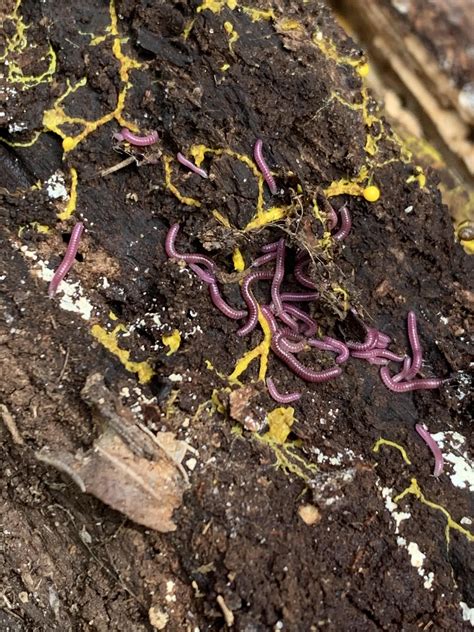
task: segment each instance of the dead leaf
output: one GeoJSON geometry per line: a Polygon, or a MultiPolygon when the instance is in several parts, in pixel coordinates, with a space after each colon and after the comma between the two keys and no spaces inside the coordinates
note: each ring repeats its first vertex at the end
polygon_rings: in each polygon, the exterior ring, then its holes
{"type": "Polygon", "coordinates": [[[229,396],[230,412],[230,416],[235,420],[241,423],[245,429],[252,431],[259,431],[264,425],[265,415],[263,410],[258,411],[252,403],[252,399],[259,393],[252,385],[246,385],[231,392],[229,396]]]}
{"type": "Polygon", "coordinates": [[[175,531],[176,527],[172,519],[173,511],[181,505],[183,493],[187,486],[187,477],[181,464],[188,447],[186,443],[175,439],[172,433],[158,433],[157,437],[147,429],[136,424],[130,411],[124,408],[121,404],[105,386],[102,376],[96,374],[88,379],[82,393],[83,397],[94,409],[96,420],[104,426],[104,430],[94,443],[92,449],[85,453],[80,451],[75,454],[43,448],[37,455],[38,459],[68,474],[83,491],[93,495],[138,523],[161,532],[175,531]]]}

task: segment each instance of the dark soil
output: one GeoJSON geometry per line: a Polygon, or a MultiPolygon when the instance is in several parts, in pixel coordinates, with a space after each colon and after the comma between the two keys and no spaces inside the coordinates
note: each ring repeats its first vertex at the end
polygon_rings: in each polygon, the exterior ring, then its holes
{"type": "MultiPolygon", "coordinates": [[[[362,57],[321,2],[273,2],[274,19],[259,19],[242,7],[198,11],[199,2],[128,0],[116,3],[123,51],[142,66],[131,70],[122,119],[160,134],[159,154],[150,160],[150,150],[134,151],[138,162],[106,176],[99,174],[128,156],[114,150],[112,136],[122,125],[112,118],[64,153],[59,135],[45,130],[31,146],[19,147],[43,129],[43,115],[72,84],[87,76],[87,83],[60,103],[68,115],[95,121],[113,111],[126,84],[113,45],[108,3],[23,0],[18,11],[27,25],[27,48],[8,52],[27,76],[45,73],[49,42],[57,55],[57,70],[38,86],[3,80],[0,90],[5,109],[1,146],[0,399],[16,424],[19,437],[1,423],[1,630],[151,630],[158,613],[168,616],[167,630],[225,630],[224,608],[234,613],[233,629],[248,632],[268,630],[468,630],[459,602],[474,608],[472,541],[467,520],[445,534],[446,514],[408,493],[396,508],[409,514],[397,533],[381,490],[389,487],[391,499],[408,488],[415,477],[426,499],[444,508],[457,525],[473,511],[471,499],[446,476],[432,478],[433,457],[414,431],[414,423],[426,423],[431,432],[456,431],[472,441],[469,321],[472,316],[472,261],[455,241],[447,209],[442,206],[435,175],[428,173],[425,187],[409,178],[416,173],[386,123],[363,120],[361,92],[362,79],[348,60],[362,57]],[[316,313],[326,331],[338,335],[354,333],[336,286],[345,288],[364,321],[394,337],[393,350],[406,352],[406,311],[417,311],[427,376],[453,376],[441,390],[396,394],[383,387],[376,367],[350,360],[339,379],[318,385],[304,384],[271,354],[268,372],[284,390],[303,390],[289,439],[300,462],[320,464],[317,474],[303,465],[303,478],[276,466],[276,451],[230,417],[227,379],[238,359],[262,340],[261,331],[237,339],[237,326],[214,308],[203,285],[165,256],[163,245],[169,225],[180,222],[179,249],[209,253],[224,271],[232,272],[232,251],[239,245],[248,265],[263,244],[285,235],[293,256],[317,230],[307,207],[333,180],[355,180],[363,166],[382,195],[375,204],[349,194],[330,198],[336,208],[347,201],[353,216],[353,230],[345,242],[318,256],[313,276],[324,291],[316,313]],[[89,495],[82,494],[70,479],[35,459],[41,447],[73,451],[90,449],[98,431],[80,392],[91,373],[102,373],[109,388],[153,431],[170,430],[200,452],[182,505],[174,514],[177,531],[163,535],[137,525],[89,495]],[[172,161],[172,181],[182,195],[200,201],[200,207],[179,201],[165,181],[165,159],[199,144],[249,155],[258,136],[284,195],[273,201],[265,187],[265,207],[291,205],[293,216],[257,231],[242,230],[255,214],[258,182],[244,162],[229,155],[206,154],[204,166],[212,176],[206,181],[172,161]],[[78,281],[94,307],[88,319],[60,307],[61,292],[51,301],[31,253],[57,267],[74,222],[80,218],[87,228],[69,281],[78,281]],[[145,384],[90,333],[94,324],[110,331],[120,322],[127,330],[116,339],[134,362],[149,363],[155,375],[145,384]],[[60,169],[70,190],[70,168],[78,171],[77,207],[70,220],[60,221],[46,181],[60,169]],[[415,542],[426,557],[422,569],[435,575],[429,589],[396,537],[415,542]],[[168,357],[161,336],[177,328],[183,337],[179,350],[168,357]],[[386,444],[375,454],[372,449],[379,436],[404,446],[412,463],[406,465],[399,450],[386,444]],[[315,30],[333,42],[339,60],[310,40],[315,30]],[[298,510],[308,503],[319,510],[315,525],[305,524],[298,510]],[[224,414],[209,403],[214,389],[224,404],[224,414]],[[215,208],[234,226],[225,229],[212,215],[215,208]],[[365,152],[367,136],[377,139],[375,153],[365,152]],[[228,22],[240,37],[229,48],[228,22]],[[304,216],[295,216],[297,185],[304,216]],[[298,20],[300,29],[290,29],[285,19],[298,20]],[[32,222],[51,227],[44,234],[32,222]]],[[[277,407],[258,378],[258,361],[240,379],[256,388],[252,405],[256,418],[277,407]]],[[[61,125],[62,132],[73,137],[85,128],[78,122],[61,125]]],[[[239,301],[238,283],[224,285],[231,303],[239,301]]],[[[12,38],[16,20],[5,20],[4,32],[12,38]]],[[[12,14],[14,3],[4,2],[3,14],[12,14]]],[[[377,105],[368,99],[366,110],[375,114],[377,105]]]]}

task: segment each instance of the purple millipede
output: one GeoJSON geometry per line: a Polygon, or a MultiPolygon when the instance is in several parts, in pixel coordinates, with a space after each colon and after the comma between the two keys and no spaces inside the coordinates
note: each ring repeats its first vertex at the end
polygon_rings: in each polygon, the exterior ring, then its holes
{"type": "Polygon", "coordinates": [[[377,338],[376,347],[379,348],[386,348],[391,342],[391,338],[387,335],[382,332],[378,331],[377,332],[377,338]]]}
{"type": "Polygon", "coordinates": [[[263,304],[260,308],[262,314],[267,321],[270,329],[271,335],[273,336],[277,333],[278,329],[278,326],[273,314],[268,306],[264,305],[263,304]]]}
{"type": "Polygon", "coordinates": [[[114,138],[119,141],[126,141],[132,145],[142,147],[151,145],[155,143],[159,140],[159,134],[155,131],[151,132],[150,134],[143,136],[136,135],[126,128],[122,128],[120,133],[114,133],[114,138]]]}
{"type": "Polygon", "coordinates": [[[355,358],[362,359],[367,359],[380,358],[395,362],[403,362],[407,356],[401,356],[394,353],[386,349],[377,348],[373,348],[365,351],[355,351],[351,352],[351,356],[355,358]]]}
{"type": "Polygon", "coordinates": [[[412,351],[412,361],[410,367],[404,376],[404,380],[409,381],[417,375],[421,368],[422,364],[422,350],[417,330],[416,316],[415,312],[411,311],[408,313],[407,320],[408,336],[412,351]]]}
{"type": "MultiPolygon", "coordinates": [[[[299,327],[297,322],[285,311],[281,311],[278,315],[278,318],[291,330],[296,333],[299,331],[299,327]]],[[[274,309],[273,303],[272,303],[270,308],[274,309]]]]}
{"type": "Polygon", "coordinates": [[[433,474],[435,477],[439,477],[442,473],[444,468],[444,461],[443,456],[441,450],[438,445],[425,426],[421,424],[416,424],[415,427],[416,431],[425,442],[430,449],[433,454],[435,460],[435,464],[433,474]]]}
{"type": "Polygon", "coordinates": [[[281,293],[280,296],[282,302],[304,302],[311,301],[315,300],[319,298],[319,293],[315,292],[300,292],[302,293],[294,292],[287,292],[285,293],[281,293]]]}
{"type": "Polygon", "coordinates": [[[207,268],[213,273],[215,270],[215,264],[210,258],[204,255],[194,254],[186,254],[178,252],[175,247],[175,241],[180,227],[179,223],[175,223],[170,227],[165,240],[165,250],[168,257],[184,261],[189,264],[191,263],[204,265],[207,268]]]}
{"type": "Polygon", "coordinates": [[[193,172],[199,175],[203,178],[208,178],[207,172],[203,169],[197,166],[188,159],[180,152],[177,155],[177,159],[182,165],[186,167],[193,172]]]}
{"type": "Polygon", "coordinates": [[[340,375],[342,371],[340,367],[334,367],[317,372],[305,367],[289,352],[282,347],[281,342],[282,334],[278,331],[272,339],[271,347],[275,354],[283,360],[292,371],[302,379],[308,382],[319,383],[327,381],[340,375]]]}
{"type": "Polygon", "coordinates": [[[270,395],[273,399],[279,403],[287,404],[296,401],[302,397],[300,393],[296,392],[284,394],[280,393],[277,389],[272,378],[268,377],[266,381],[268,391],[270,395]]]}
{"type": "Polygon", "coordinates": [[[69,242],[63,259],[54,274],[48,288],[48,295],[50,298],[54,296],[61,282],[69,271],[75,259],[80,241],[84,228],[84,224],[81,222],[77,222],[72,230],[69,242]]]}
{"type": "Polygon", "coordinates": [[[383,366],[380,370],[380,376],[385,386],[394,392],[401,393],[417,390],[426,390],[440,388],[446,380],[441,378],[433,378],[410,380],[412,381],[398,383],[394,382],[390,374],[387,366],[383,366]]]}
{"type": "Polygon", "coordinates": [[[288,337],[286,335],[282,335],[280,339],[281,344],[283,349],[291,353],[299,353],[303,351],[307,346],[306,340],[294,341],[288,340],[288,337]]]}
{"type": "Polygon", "coordinates": [[[278,243],[276,254],[276,261],[274,273],[271,285],[271,295],[275,313],[278,316],[283,311],[282,302],[280,296],[280,292],[281,284],[283,280],[285,271],[284,265],[285,259],[285,253],[286,249],[284,240],[282,237],[278,243]]]}
{"type": "Polygon", "coordinates": [[[258,321],[258,304],[256,300],[250,292],[250,284],[257,280],[270,280],[273,276],[273,272],[260,271],[251,273],[243,280],[241,290],[242,295],[248,307],[248,319],[246,324],[237,331],[237,335],[241,337],[251,332],[255,327],[258,321]]]}
{"type": "Polygon", "coordinates": [[[377,341],[378,336],[378,332],[373,328],[366,328],[366,340],[362,343],[351,341],[347,341],[346,344],[349,349],[354,350],[359,352],[368,350],[373,348],[377,341]]]}
{"type": "Polygon", "coordinates": [[[307,313],[300,309],[290,304],[283,303],[283,311],[293,316],[298,320],[305,324],[307,328],[306,333],[307,336],[312,336],[316,333],[317,329],[317,324],[307,313]]]}
{"type": "Polygon", "coordinates": [[[263,176],[272,194],[275,195],[277,192],[277,187],[274,179],[271,173],[269,168],[266,163],[263,156],[263,142],[261,139],[257,139],[254,148],[254,155],[255,161],[263,176]]]}
{"type": "Polygon", "coordinates": [[[297,258],[296,264],[294,268],[294,275],[296,279],[299,283],[305,287],[315,290],[317,285],[305,274],[303,270],[305,266],[309,264],[310,260],[308,256],[304,253],[297,258]]]}
{"type": "Polygon", "coordinates": [[[387,366],[389,362],[388,360],[382,357],[377,356],[374,356],[367,358],[368,363],[372,365],[385,366],[387,366]]]}
{"type": "Polygon", "coordinates": [[[338,231],[332,235],[333,239],[336,241],[341,241],[345,239],[349,235],[351,228],[352,224],[350,212],[347,206],[343,206],[339,211],[341,219],[341,225],[338,231]]]}
{"type": "Polygon", "coordinates": [[[333,230],[337,225],[339,221],[338,215],[337,214],[335,210],[329,205],[327,212],[327,227],[329,231],[333,230]]]}
{"type": "Polygon", "coordinates": [[[349,351],[345,344],[330,337],[327,336],[322,339],[310,338],[307,343],[312,347],[316,348],[320,350],[329,351],[338,354],[335,361],[337,364],[341,364],[345,362],[349,357],[349,351]]]}
{"type": "Polygon", "coordinates": [[[405,380],[405,378],[411,366],[411,359],[408,355],[404,358],[402,370],[399,373],[392,377],[392,382],[397,383],[403,380],[405,380]]]}
{"type": "Polygon", "coordinates": [[[220,293],[217,283],[212,283],[208,285],[209,289],[209,293],[212,301],[217,308],[225,315],[230,319],[239,320],[247,316],[247,311],[235,309],[229,305],[223,298],[220,293]]]}
{"type": "Polygon", "coordinates": [[[208,284],[215,283],[216,281],[215,276],[209,273],[204,270],[198,265],[193,263],[189,263],[189,268],[197,275],[199,279],[208,284]]]}
{"type": "Polygon", "coordinates": [[[257,258],[251,265],[252,268],[259,267],[275,260],[276,258],[276,253],[277,252],[273,251],[265,254],[257,258]]]}
{"type": "Polygon", "coordinates": [[[338,354],[335,361],[337,364],[341,364],[345,362],[349,359],[350,352],[346,344],[340,341],[328,336],[324,336],[322,341],[332,347],[332,350],[338,354]]]}
{"type": "Polygon", "coordinates": [[[278,241],[267,244],[265,244],[261,247],[261,251],[265,253],[276,251],[279,243],[279,241],[278,241]]]}

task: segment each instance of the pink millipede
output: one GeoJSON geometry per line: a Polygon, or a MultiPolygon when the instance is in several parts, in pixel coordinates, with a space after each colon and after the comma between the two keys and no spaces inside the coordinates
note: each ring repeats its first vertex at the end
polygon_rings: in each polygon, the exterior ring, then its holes
{"type": "Polygon", "coordinates": [[[291,353],[299,353],[304,350],[307,346],[306,342],[303,340],[298,341],[294,341],[288,340],[288,336],[281,336],[280,340],[282,348],[291,353]]]}
{"type": "Polygon", "coordinates": [[[435,459],[435,464],[433,474],[435,477],[439,477],[443,471],[444,467],[444,463],[443,456],[441,450],[438,445],[425,426],[421,424],[416,424],[415,427],[416,431],[429,447],[435,459]]]}
{"type": "Polygon", "coordinates": [[[388,367],[384,366],[380,370],[380,376],[385,386],[394,392],[400,393],[418,390],[426,390],[440,388],[446,380],[439,378],[431,378],[411,380],[412,381],[398,383],[394,382],[389,372],[388,367]]]}
{"type": "Polygon", "coordinates": [[[273,252],[269,252],[257,258],[251,265],[251,267],[259,267],[263,265],[265,265],[275,260],[276,258],[276,253],[274,250],[273,252]]]}
{"type": "Polygon", "coordinates": [[[411,365],[411,359],[408,355],[404,359],[402,369],[399,373],[394,376],[393,376],[392,380],[395,384],[405,379],[406,375],[407,375],[411,365]]]}
{"type": "Polygon", "coordinates": [[[367,329],[366,340],[362,343],[351,341],[347,341],[346,344],[349,349],[360,352],[368,350],[373,348],[376,343],[378,338],[378,334],[377,330],[369,327],[367,329]]]}
{"type": "Polygon", "coordinates": [[[239,337],[249,334],[256,326],[258,321],[258,311],[259,307],[257,302],[250,290],[250,284],[257,280],[270,280],[273,276],[273,272],[256,271],[251,273],[243,280],[241,290],[242,295],[248,307],[248,319],[244,326],[243,326],[236,332],[239,337]]]}
{"type": "Polygon", "coordinates": [[[337,225],[339,220],[338,216],[335,210],[330,206],[327,212],[327,218],[326,218],[328,230],[330,231],[334,229],[337,225]]]}
{"type": "Polygon", "coordinates": [[[176,250],[175,243],[178,232],[180,227],[179,223],[175,223],[170,228],[165,239],[165,250],[168,257],[184,261],[189,264],[200,264],[209,269],[213,274],[215,270],[215,264],[210,258],[204,255],[196,254],[189,254],[181,253],[176,250]]]}
{"type": "Polygon", "coordinates": [[[414,312],[411,310],[408,314],[407,319],[408,335],[412,351],[412,363],[403,378],[408,381],[415,377],[420,370],[422,365],[422,351],[417,330],[416,316],[414,312]]]}
{"type": "Polygon", "coordinates": [[[115,139],[121,141],[125,140],[132,145],[142,147],[151,145],[157,142],[159,139],[158,133],[154,131],[147,135],[143,136],[136,135],[126,128],[122,128],[120,132],[113,135],[115,139]]]}
{"type": "Polygon", "coordinates": [[[192,263],[188,263],[189,266],[193,272],[197,275],[199,279],[208,284],[211,284],[216,282],[215,276],[212,274],[203,270],[199,265],[192,263]]]}
{"type": "Polygon", "coordinates": [[[263,156],[263,141],[260,139],[258,139],[255,144],[254,149],[254,155],[255,161],[263,176],[272,194],[275,195],[277,192],[277,187],[274,179],[271,173],[269,168],[266,163],[263,156]]]}
{"type": "Polygon", "coordinates": [[[272,398],[279,403],[285,403],[283,404],[291,403],[300,399],[301,395],[300,393],[296,392],[284,394],[280,393],[277,389],[272,378],[267,378],[266,382],[269,393],[272,398]]]}
{"type": "Polygon", "coordinates": [[[302,379],[308,382],[319,383],[327,381],[335,377],[338,377],[342,372],[340,367],[334,367],[317,372],[310,369],[301,364],[292,354],[283,348],[281,342],[282,334],[278,331],[272,339],[271,347],[275,354],[283,360],[292,371],[302,379]]]}
{"type": "Polygon", "coordinates": [[[296,307],[291,304],[283,303],[283,312],[292,316],[301,321],[306,327],[306,336],[312,336],[316,334],[317,328],[317,323],[305,312],[301,309],[296,307]]]}
{"type": "Polygon", "coordinates": [[[54,296],[57,290],[59,285],[70,269],[74,261],[78,248],[81,236],[84,229],[84,225],[81,221],[75,224],[75,225],[71,233],[70,241],[67,247],[65,255],[61,263],[57,269],[49,285],[48,291],[48,295],[50,298],[54,296]]]}
{"type": "Polygon", "coordinates": [[[344,205],[339,211],[341,219],[341,225],[337,232],[332,235],[333,239],[336,241],[341,241],[345,239],[349,234],[351,229],[352,223],[351,217],[349,209],[344,205]]]}
{"type": "Polygon", "coordinates": [[[305,287],[312,289],[316,289],[316,285],[304,272],[304,267],[310,263],[309,257],[305,253],[298,256],[294,270],[294,275],[296,279],[299,283],[305,287]]]}
{"type": "Polygon", "coordinates": [[[276,251],[279,243],[279,241],[278,241],[267,244],[265,244],[261,247],[261,251],[265,253],[276,251]]]}
{"type": "Polygon", "coordinates": [[[382,332],[378,331],[377,334],[377,342],[376,344],[377,348],[385,348],[390,344],[391,340],[391,338],[387,335],[382,332]]]}
{"type": "Polygon", "coordinates": [[[217,283],[210,283],[208,287],[209,287],[209,293],[212,301],[217,308],[225,315],[230,319],[239,320],[247,316],[247,311],[243,310],[239,310],[232,307],[224,300],[220,293],[217,283]]]}
{"type": "Polygon", "coordinates": [[[386,349],[375,348],[364,351],[352,351],[351,356],[356,358],[369,360],[375,358],[382,358],[390,361],[397,362],[402,362],[405,360],[405,356],[400,356],[386,349]]]}
{"type": "Polygon", "coordinates": [[[284,265],[286,248],[285,243],[283,238],[281,238],[278,243],[276,254],[276,262],[274,274],[271,286],[271,295],[275,312],[277,316],[283,311],[281,298],[280,297],[280,289],[284,276],[285,270],[284,265]]]}
{"type": "Polygon", "coordinates": [[[193,172],[199,175],[203,178],[207,179],[208,175],[205,170],[197,166],[188,159],[180,152],[177,155],[177,159],[182,165],[186,167],[193,172]]]}

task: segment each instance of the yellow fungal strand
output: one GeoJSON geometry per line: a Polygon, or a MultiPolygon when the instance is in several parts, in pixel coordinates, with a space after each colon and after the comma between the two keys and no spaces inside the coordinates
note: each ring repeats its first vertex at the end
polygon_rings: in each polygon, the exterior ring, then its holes
{"type": "Polygon", "coordinates": [[[370,67],[368,63],[366,62],[358,66],[357,69],[358,74],[362,77],[366,77],[369,73],[370,71],[370,67]]]}
{"type": "Polygon", "coordinates": [[[238,360],[233,371],[229,376],[228,379],[230,383],[234,383],[238,382],[238,377],[246,370],[253,360],[260,358],[259,374],[258,378],[261,382],[265,380],[268,364],[268,357],[270,352],[271,338],[271,332],[268,323],[259,310],[258,316],[258,320],[264,334],[264,338],[261,343],[251,350],[244,354],[244,356],[238,360]]]}
{"type": "Polygon", "coordinates": [[[232,227],[227,217],[222,214],[218,210],[214,209],[212,212],[212,214],[217,221],[226,228],[231,229],[232,227]]]}
{"type": "Polygon", "coordinates": [[[110,352],[118,358],[126,370],[137,374],[139,382],[144,384],[150,381],[154,374],[152,367],[146,362],[135,362],[130,360],[130,351],[119,348],[117,337],[120,331],[126,331],[125,325],[118,325],[112,332],[108,332],[101,326],[97,324],[91,328],[92,335],[110,352]]]}
{"type": "Polygon", "coordinates": [[[195,17],[187,22],[183,31],[182,36],[184,40],[187,40],[195,22],[195,17]]]}
{"type": "Polygon", "coordinates": [[[290,406],[286,407],[281,406],[274,409],[268,413],[267,417],[269,428],[268,432],[264,434],[278,445],[283,445],[286,441],[291,431],[292,426],[295,420],[294,417],[294,408],[290,406]]]}
{"type": "Polygon", "coordinates": [[[334,181],[324,189],[325,196],[329,198],[341,195],[346,195],[359,196],[363,195],[363,186],[357,182],[348,180],[343,178],[337,181],[334,181]]]}
{"type": "Polygon", "coordinates": [[[232,10],[236,8],[237,4],[237,0],[203,0],[203,1],[196,11],[199,13],[205,10],[208,10],[214,13],[219,13],[226,7],[232,10]]]}
{"type": "Polygon", "coordinates": [[[75,210],[77,203],[77,189],[78,177],[76,169],[72,166],[70,170],[71,180],[71,187],[69,197],[69,199],[65,208],[63,211],[57,214],[58,218],[63,221],[69,219],[75,210]]]}
{"type": "Polygon", "coordinates": [[[245,6],[241,6],[243,12],[247,14],[250,18],[252,22],[256,22],[264,20],[271,20],[275,19],[275,14],[273,9],[264,10],[258,9],[251,7],[245,6]]]}
{"type": "Polygon", "coordinates": [[[19,84],[20,90],[26,90],[43,83],[51,82],[56,71],[57,61],[56,54],[50,43],[47,52],[38,60],[42,62],[49,60],[46,70],[39,75],[25,75],[21,66],[15,58],[28,48],[28,41],[26,35],[28,28],[19,12],[21,3],[21,0],[17,0],[13,13],[8,17],[13,23],[15,29],[13,35],[5,35],[5,47],[4,52],[0,57],[0,62],[6,62],[7,70],[6,80],[11,83],[19,84]]]}
{"type": "Polygon", "coordinates": [[[172,169],[171,165],[173,158],[168,155],[164,155],[163,157],[165,180],[165,185],[168,190],[181,202],[189,206],[200,207],[201,203],[197,200],[193,198],[182,195],[175,185],[173,184],[171,179],[172,175],[172,169]]]}
{"type": "Polygon", "coordinates": [[[35,221],[31,221],[33,222],[30,222],[30,226],[37,232],[41,234],[45,234],[49,232],[50,230],[49,226],[41,224],[35,221]]]}
{"type": "Polygon", "coordinates": [[[325,57],[334,61],[338,64],[349,65],[359,70],[359,74],[363,75],[368,73],[368,65],[364,58],[355,58],[350,56],[346,56],[339,53],[335,44],[330,38],[325,37],[321,31],[315,31],[313,34],[311,39],[314,45],[322,52],[325,57]],[[367,70],[365,70],[364,66],[367,66],[367,70]],[[364,69],[361,73],[360,69],[364,69]]]}
{"type": "Polygon", "coordinates": [[[386,445],[394,448],[400,451],[403,459],[408,465],[411,465],[411,462],[404,447],[390,440],[380,437],[374,445],[372,449],[373,452],[378,453],[381,446],[386,445]]]}
{"type": "Polygon", "coordinates": [[[397,503],[408,495],[413,495],[423,504],[433,509],[442,513],[446,520],[446,524],[445,535],[448,546],[450,542],[450,530],[452,529],[456,530],[467,538],[468,541],[473,542],[474,540],[474,534],[464,528],[452,518],[449,512],[442,506],[434,502],[429,500],[424,496],[416,478],[412,478],[410,486],[397,496],[393,498],[393,501],[397,503]]]}
{"type": "Polygon", "coordinates": [[[240,36],[234,28],[234,27],[231,22],[227,21],[224,24],[224,29],[226,32],[228,36],[229,40],[229,51],[233,53],[233,46],[240,36]]]}
{"type": "Polygon", "coordinates": [[[296,453],[297,446],[297,442],[287,442],[280,446],[267,433],[261,437],[258,433],[253,433],[252,438],[260,443],[267,445],[272,451],[275,457],[274,468],[281,469],[287,474],[293,474],[308,484],[318,470],[317,465],[306,461],[303,457],[296,453]]]}
{"type": "Polygon", "coordinates": [[[277,22],[277,26],[279,30],[284,31],[288,31],[297,30],[302,31],[304,27],[300,22],[294,19],[286,18],[282,18],[277,22]]]}
{"type": "MultiPolygon", "coordinates": [[[[190,147],[189,151],[196,165],[200,166],[208,153],[217,156],[225,155],[238,160],[248,167],[257,181],[258,192],[255,215],[250,221],[244,229],[244,232],[261,228],[266,225],[282,219],[286,217],[288,213],[288,207],[273,207],[264,211],[264,179],[253,160],[248,156],[227,148],[216,149],[210,148],[204,145],[194,145],[190,147]]],[[[217,211],[213,212],[213,214],[219,222],[223,216],[217,211]]]]}
{"type": "Polygon", "coordinates": [[[349,309],[350,305],[349,297],[349,293],[344,288],[337,284],[333,284],[331,287],[332,291],[337,295],[338,294],[342,296],[343,304],[343,308],[346,313],[349,309]]]}
{"type": "Polygon", "coordinates": [[[41,130],[34,133],[32,139],[28,141],[20,142],[15,142],[9,141],[4,138],[0,137],[0,141],[11,147],[29,147],[36,143],[38,139],[42,133],[42,130],[41,130]]]}
{"type": "Polygon", "coordinates": [[[420,166],[415,166],[415,170],[416,174],[410,176],[406,179],[406,183],[418,182],[420,188],[424,188],[426,184],[426,176],[425,176],[423,168],[420,166]]]}
{"type": "Polygon", "coordinates": [[[286,217],[288,213],[288,207],[272,207],[271,209],[259,211],[245,227],[244,230],[246,232],[253,230],[259,229],[263,227],[268,224],[276,222],[286,217]]]}
{"type": "Polygon", "coordinates": [[[179,349],[181,342],[181,335],[178,329],[174,329],[172,333],[168,335],[162,335],[162,341],[164,345],[170,347],[166,354],[167,356],[171,356],[173,354],[179,349]]]}
{"type": "Polygon", "coordinates": [[[245,261],[241,252],[239,248],[236,248],[233,253],[233,263],[235,271],[241,272],[245,270],[245,261]]]}
{"type": "Polygon", "coordinates": [[[118,21],[115,4],[115,0],[110,0],[109,9],[110,23],[106,30],[108,34],[104,39],[111,36],[113,40],[112,45],[112,53],[119,63],[119,75],[122,86],[119,92],[115,109],[99,118],[92,121],[68,115],[60,105],[67,96],[86,84],[87,79],[83,78],[73,86],[68,83],[65,93],[57,99],[52,108],[46,111],[43,116],[43,124],[45,129],[55,133],[63,139],[63,151],[68,152],[74,150],[80,142],[103,125],[114,119],[122,126],[126,127],[135,132],[139,131],[137,126],[123,118],[123,112],[128,91],[131,87],[129,80],[130,70],[138,69],[143,65],[122,52],[122,45],[125,40],[120,38],[118,30],[118,21]],[[82,127],[82,131],[74,136],[67,135],[60,127],[67,124],[74,124],[82,127]]]}

